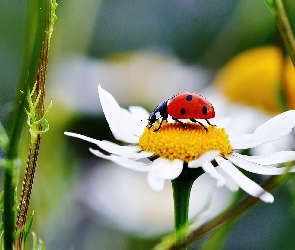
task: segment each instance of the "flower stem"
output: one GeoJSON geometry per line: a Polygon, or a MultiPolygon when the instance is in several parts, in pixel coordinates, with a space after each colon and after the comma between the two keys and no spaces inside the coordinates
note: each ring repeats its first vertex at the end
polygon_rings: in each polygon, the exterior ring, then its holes
{"type": "Polygon", "coordinates": [[[284,7],[282,0],[273,0],[272,5],[275,14],[277,25],[281,34],[283,40],[289,55],[291,59],[294,66],[295,68],[295,41],[293,33],[284,7]]]}
{"type": "Polygon", "coordinates": [[[4,208],[2,218],[3,218],[4,236],[4,249],[9,250],[13,250],[15,214],[15,207],[14,196],[16,184],[15,167],[15,161],[18,157],[19,139],[25,119],[25,113],[24,111],[26,95],[23,93],[27,93],[28,89],[34,85],[36,79],[38,64],[38,59],[40,51],[41,39],[42,35],[40,29],[42,15],[37,11],[40,6],[41,0],[34,0],[29,1],[28,14],[26,41],[24,52],[24,58],[20,78],[17,89],[12,110],[9,119],[9,129],[8,133],[9,137],[6,154],[7,166],[4,170],[3,182],[4,198],[4,208]]]}
{"type": "MultiPolygon", "coordinates": [[[[198,228],[189,234],[187,238],[183,242],[179,242],[179,244],[170,248],[171,250],[178,249],[183,249],[182,247],[190,244],[208,233],[215,228],[221,225],[225,222],[231,219],[235,219],[246,211],[260,200],[258,197],[248,196],[240,202],[236,204],[216,217],[212,220],[198,228]]],[[[283,175],[281,176],[273,176],[268,179],[262,186],[264,190],[269,191],[275,188],[279,184],[286,183],[292,176],[283,175]]]]}
{"type": "MultiPolygon", "coordinates": [[[[186,162],[184,163],[183,170],[179,177],[173,180],[172,181],[173,194],[174,204],[174,231],[176,240],[175,243],[178,244],[186,240],[188,231],[188,224],[189,202],[191,189],[194,182],[204,171],[197,169],[189,169],[186,162]]],[[[188,248],[185,245],[178,249],[185,250],[188,248]]]]}
{"type": "Polygon", "coordinates": [[[15,227],[15,231],[19,233],[18,239],[16,243],[16,248],[21,250],[23,245],[24,227],[26,222],[33,183],[37,162],[41,138],[41,134],[49,130],[49,125],[45,117],[49,109],[45,113],[44,110],[45,89],[47,69],[49,48],[52,30],[52,26],[56,18],[54,13],[56,6],[56,2],[51,0],[47,0],[43,1],[43,5],[38,9],[43,13],[42,18],[43,16],[42,44],[39,56],[38,65],[38,69],[36,78],[36,82],[31,93],[28,94],[29,110],[25,110],[28,116],[28,122],[30,129],[31,139],[29,147],[29,152],[25,174],[23,182],[22,191],[19,204],[16,224],[15,227]]]}
{"type": "Polygon", "coordinates": [[[13,243],[14,220],[14,185],[14,172],[13,167],[12,167],[8,165],[4,172],[4,176],[3,189],[5,190],[4,195],[4,207],[3,214],[4,236],[4,243],[5,249],[9,250],[12,249],[13,243]]]}
{"type": "MultiPolygon", "coordinates": [[[[175,231],[176,243],[182,242],[182,241],[186,240],[187,231],[188,227],[188,220],[189,200],[191,188],[193,183],[190,182],[184,183],[180,180],[174,180],[176,181],[172,181],[173,192],[174,204],[174,212],[175,210],[174,218],[174,225],[175,231]]],[[[181,249],[187,249],[186,247],[182,247],[181,249]]]]}

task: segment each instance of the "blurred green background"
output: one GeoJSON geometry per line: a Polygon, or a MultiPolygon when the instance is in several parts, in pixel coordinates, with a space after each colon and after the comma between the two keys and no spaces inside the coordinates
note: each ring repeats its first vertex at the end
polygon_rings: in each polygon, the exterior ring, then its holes
{"type": "MultiPolygon", "coordinates": [[[[57,21],[54,27],[50,50],[46,102],[53,101],[53,106],[49,114],[50,131],[43,136],[30,207],[35,210],[36,218],[33,229],[45,242],[47,249],[149,249],[157,240],[143,237],[140,233],[132,232],[117,227],[106,219],[103,214],[95,215],[81,197],[87,196],[87,176],[96,168],[103,167],[104,162],[88,153],[89,144],[63,135],[63,131],[70,131],[101,139],[114,140],[101,111],[96,85],[100,84],[114,95],[121,105],[142,105],[150,111],[160,102],[168,98],[172,94],[188,87],[192,91],[197,91],[209,85],[216,72],[231,58],[239,52],[252,48],[265,45],[283,46],[276,26],[274,17],[264,1],[252,0],[193,0],[177,1],[111,0],[107,1],[89,0],[59,0],[57,11],[57,21]]],[[[230,232],[223,249],[293,249],[295,244],[294,191],[290,185],[274,190],[275,204],[259,203],[239,219],[230,232]]],[[[27,5],[25,1],[0,1],[0,121],[6,126],[21,68],[24,43],[27,5]]],[[[28,150],[28,129],[25,124],[20,150],[23,163],[21,167],[20,184],[22,179],[28,150]]],[[[290,0],[285,2],[293,29],[295,25],[295,2],[290,0]]],[[[210,237],[206,236],[195,244],[199,246],[210,237]]],[[[116,186],[116,182],[110,181],[109,186],[116,186]]],[[[256,175],[257,181],[262,181],[256,175]]]]}

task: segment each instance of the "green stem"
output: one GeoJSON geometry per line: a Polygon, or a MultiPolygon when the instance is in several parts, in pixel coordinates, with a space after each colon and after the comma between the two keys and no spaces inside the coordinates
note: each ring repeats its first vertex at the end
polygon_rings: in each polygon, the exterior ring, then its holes
{"type": "MultiPolygon", "coordinates": [[[[188,224],[189,202],[191,189],[194,182],[203,172],[201,169],[189,169],[186,162],[184,165],[183,170],[179,177],[172,181],[173,194],[174,204],[174,229],[176,240],[176,245],[186,240],[188,231],[188,224]]],[[[178,249],[185,250],[188,248],[185,245],[178,249]]]]}
{"type": "MultiPolygon", "coordinates": [[[[37,138],[37,139],[30,144],[28,160],[24,178],[21,196],[19,204],[17,218],[15,227],[15,231],[17,231],[22,228],[25,224],[26,222],[31,194],[34,178],[36,167],[39,149],[41,137],[38,133],[37,138]]],[[[23,235],[24,237],[23,231],[21,231],[18,238],[17,245],[17,249],[21,249],[21,247],[23,243],[23,235]]]]}
{"type": "Polygon", "coordinates": [[[277,25],[281,34],[283,40],[289,55],[291,59],[294,66],[295,66],[295,41],[293,33],[289,22],[288,19],[282,0],[273,0],[273,7],[276,19],[277,25]]]}
{"type": "Polygon", "coordinates": [[[10,167],[11,167],[10,163],[5,170],[4,173],[4,181],[3,185],[4,191],[4,207],[3,214],[4,236],[4,249],[8,250],[12,249],[13,243],[14,221],[14,184],[13,180],[14,178],[14,174],[13,165],[11,169],[10,167]]]}
{"type": "Polygon", "coordinates": [[[17,218],[15,227],[15,231],[19,233],[18,239],[16,243],[16,248],[21,250],[25,242],[23,244],[24,228],[26,223],[31,194],[37,162],[41,138],[41,133],[48,131],[48,123],[45,117],[44,109],[45,89],[47,69],[48,59],[50,40],[54,22],[56,18],[55,14],[56,2],[51,0],[40,0],[41,2],[39,10],[42,14],[43,19],[42,20],[43,27],[42,32],[42,44],[38,62],[39,60],[38,70],[34,87],[28,98],[29,104],[29,111],[27,111],[30,128],[31,140],[29,147],[29,152],[25,175],[24,177],[22,191],[19,204],[17,218]],[[42,122],[45,122],[46,128],[43,130],[42,122]]]}
{"type": "MultiPolygon", "coordinates": [[[[193,183],[187,182],[189,183],[183,183],[179,180],[175,180],[177,181],[172,181],[173,192],[174,204],[174,228],[176,240],[176,244],[182,242],[186,239],[188,227],[188,223],[189,201],[191,188],[193,183]]],[[[187,249],[186,247],[182,247],[181,249],[187,249]]]]}
{"type": "Polygon", "coordinates": [[[12,110],[9,121],[9,129],[8,133],[9,137],[9,142],[7,147],[6,158],[8,163],[6,168],[4,170],[4,179],[3,183],[4,197],[3,224],[4,228],[4,250],[13,250],[14,232],[15,211],[14,202],[14,194],[16,186],[15,179],[15,170],[14,161],[18,156],[19,140],[25,119],[25,114],[24,110],[26,98],[26,94],[29,88],[32,88],[35,82],[37,73],[38,63],[38,58],[40,51],[42,33],[41,35],[40,28],[42,25],[42,15],[38,11],[42,1],[40,0],[33,0],[29,2],[26,41],[24,52],[24,56],[22,69],[12,110]]]}
{"type": "MultiPolygon", "coordinates": [[[[169,249],[182,249],[182,247],[186,246],[194,242],[198,239],[207,234],[214,229],[231,219],[234,219],[241,215],[250,208],[257,203],[260,199],[252,196],[248,196],[240,202],[235,205],[219,215],[212,220],[198,228],[189,234],[186,240],[169,249]]],[[[281,176],[273,176],[268,179],[262,186],[265,191],[270,191],[280,184],[285,183],[292,177],[286,174],[281,176]]]]}

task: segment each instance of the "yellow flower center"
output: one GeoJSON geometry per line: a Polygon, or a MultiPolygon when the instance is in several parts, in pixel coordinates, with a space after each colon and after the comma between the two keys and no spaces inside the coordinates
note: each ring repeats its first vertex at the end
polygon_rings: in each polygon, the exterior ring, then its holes
{"type": "Polygon", "coordinates": [[[154,152],[154,156],[166,158],[170,160],[179,159],[183,160],[185,163],[196,159],[206,152],[213,150],[219,150],[222,157],[226,157],[232,153],[233,149],[230,144],[227,133],[226,133],[224,128],[218,128],[214,126],[208,126],[207,131],[200,125],[196,123],[185,123],[185,129],[178,123],[171,123],[163,122],[161,128],[156,132],[153,131],[158,128],[158,124],[154,125],[150,128],[145,128],[145,129],[139,140],[139,147],[143,150],[149,152],[154,152]]]}

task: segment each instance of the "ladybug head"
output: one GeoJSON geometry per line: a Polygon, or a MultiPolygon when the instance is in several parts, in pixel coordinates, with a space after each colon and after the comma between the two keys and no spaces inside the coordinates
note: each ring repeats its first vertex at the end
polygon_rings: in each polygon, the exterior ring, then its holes
{"type": "Polygon", "coordinates": [[[158,119],[156,118],[156,114],[153,112],[152,112],[149,117],[148,119],[148,123],[147,127],[151,128],[153,125],[158,119]]]}
{"type": "Polygon", "coordinates": [[[150,115],[148,119],[148,127],[151,128],[155,122],[161,118],[163,119],[161,120],[167,120],[168,116],[167,109],[167,101],[164,102],[158,105],[155,109],[150,115]]]}

